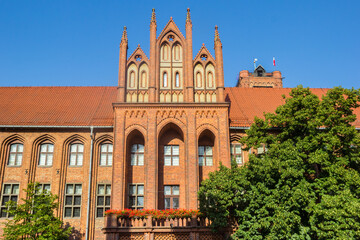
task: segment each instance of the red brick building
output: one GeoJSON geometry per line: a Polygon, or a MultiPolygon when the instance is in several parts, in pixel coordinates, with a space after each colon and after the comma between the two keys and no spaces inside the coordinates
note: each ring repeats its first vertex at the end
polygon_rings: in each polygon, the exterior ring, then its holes
{"type": "MultiPolygon", "coordinates": [[[[110,208],[120,209],[127,208],[179,208],[194,209],[198,208],[197,193],[201,181],[222,162],[226,166],[230,166],[231,155],[240,165],[247,160],[248,153],[242,151],[238,141],[251,124],[255,116],[262,116],[264,112],[272,112],[284,102],[281,96],[289,93],[291,89],[282,88],[281,72],[266,73],[264,68],[257,68],[253,74],[242,70],[237,87],[224,88],[222,45],[217,27],[215,27],[214,47],[215,53],[214,58],[203,44],[197,54],[193,57],[192,34],[192,21],[188,10],[186,18],[185,36],[181,33],[172,18],[161,32],[157,32],[156,16],[153,10],[150,25],[150,57],[146,56],[140,46],[131,54],[127,53],[128,45],[126,27],[123,32],[120,47],[118,87],[0,87],[0,194],[1,201],[0,223],[8,217],[3,204],[9,199],[18,200],[25,197],[23,190],[29,182],[40,182],[44,188],[59,196],[60,206],[57,213],[65,223],[75,227],[76,235],[84,239],[105,239],[100,229],[104,226],[103,213],[110,208]]],[[[326,93],[327,89],[311,89],[314,93],[320,96],[326,93]]]]}

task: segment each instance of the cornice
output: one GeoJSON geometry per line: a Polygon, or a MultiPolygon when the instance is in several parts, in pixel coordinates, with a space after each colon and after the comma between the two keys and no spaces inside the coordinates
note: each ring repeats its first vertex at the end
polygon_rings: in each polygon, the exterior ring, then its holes
{"type": "Polygon", "coordinates": [[[230,104],[231,103],[225,102],[223,103],[113,103],[113,108],[138,108],[136,109],[143,108],[193,108],[229,108],[230,104]]]}

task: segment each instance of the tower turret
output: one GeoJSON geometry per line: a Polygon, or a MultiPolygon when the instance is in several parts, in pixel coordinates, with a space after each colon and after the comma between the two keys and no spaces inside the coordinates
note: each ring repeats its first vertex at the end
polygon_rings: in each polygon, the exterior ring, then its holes
{"type": "Polygon", "coordinates": [[[117,101],[118,102],[124,102],[125,100],[125,92],[126,72],[126,68],[127,52],[128,46],[127,29],[125,25],[124,28],[120,45],[119,62],[119,67],[118,82],[117,101]]]}
{"type": "Polygon", "coordinates": [[[217,102],[224,102],[224,79],[223,62],[222,45],[219,34],[217,25],[216,27],[215,25],[215,30],[214,47],[215,51],[216,69],[216,88],[217,102]]]}
{"type": "Polygon", "coordinates": [[[186,98],[187,102],[194,102],[194,92],[193,71],[193,58],[192,37],[192,23],[190,14],[190,10],[188,7],[187,11],[186,24],[186,59],[185,63],[186,81],[186,93],[187,97],[186,98]]]}
{"type": "Polygon", "coordinates": [[[157,29],[156,18],[155,10],[153,7],[150,25],[150,63],[149,84],[149,101],[151,102],[155,102],[156,100],[156,70],[155,72],[156,66],[156,33],[157,29]]]}

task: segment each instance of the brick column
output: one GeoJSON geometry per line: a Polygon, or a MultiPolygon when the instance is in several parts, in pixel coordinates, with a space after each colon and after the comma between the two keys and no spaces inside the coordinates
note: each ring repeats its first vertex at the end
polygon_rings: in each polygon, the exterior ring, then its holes
{"type": "Polygon", "coordinates": [[[197,209],[197,192],[199,183],[197,157],[197,143],[196,128],[195,109],[193,113],[188,113],[187,136],[187,142],[186,146],[187,150],[187,160],[186,158],[187,168],[186,170],[187,174],[186,195],[187,204],[186,208],[191,209],[197,209]]]}

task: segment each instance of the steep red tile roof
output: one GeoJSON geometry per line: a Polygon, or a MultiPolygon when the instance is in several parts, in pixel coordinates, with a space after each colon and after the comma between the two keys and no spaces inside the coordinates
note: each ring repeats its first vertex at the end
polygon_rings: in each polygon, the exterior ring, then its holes
{"type": "MultiPolygon", "coordinates": [[[[0,87],[0,125],[55,126],[113,126],[114,118],[112,104],[116,99],[116,87],[0,87]]],[[[230,110],[229,115],[231,127],[249,127],[252,123],[255,116],[262,117],[264,112],[274,112],[277,107],[285,102],[282,97],[283,93],[288,96],[291,90],[290,88],[243,88],[233,87],[231,88],[225,88],[225,95],[230,104],[230,110]]],[[[320,97],[326,93],[329,89],[311,89],[311,91],[320,97]]],[[[360,107],[354,111],[360,119],[360,107]]],[[[355,126],[360,127],[360,120],[355,120],[355,126]]]]}
{"type": "MultiPolygon", "coordinates": [[[[230,113],[229,111],[230,125],[232,127],[249,127],[253,122],[255,116],[263,118],[264,113],[274,112],[278,106],[284,104],[285,102],[281,95],[289,96],[291,88],[246,88],[232,87],[230,88],[225,88],[225,95],[228,101],[230,101],[230,113]]],[[[311,88],[311,92],[317,95],[321,99],[326,93],[329,89],[325,88],[311,88]]],[[[355,113],[358,117],[354,124],[355,126],[360,127],[360,108],[355,109],[355,113]]]]}
{"type": "Polygon", "coordinates": [[[49,125],[54,126],[58,125],[61,126],[113,126],[113,114],[112,103],[116,98],[116,87],[2,87],[0,90],[0,125],[40,125],[45,126],[49,125]]]}

